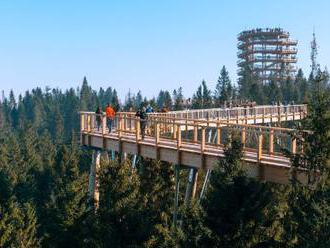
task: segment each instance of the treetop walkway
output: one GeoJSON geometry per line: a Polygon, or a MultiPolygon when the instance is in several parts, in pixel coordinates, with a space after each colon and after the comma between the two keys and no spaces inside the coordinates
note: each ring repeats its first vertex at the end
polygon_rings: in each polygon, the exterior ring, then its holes
{"type": "MultiPolygon", "coordinates": [[[[81,144],[92,148],[109,150],[124,154],[139,155],[148,158],[156,159],[195,169],[203,169],[210,170],[224,154],[224,143],[232,134],[240,136],[243,146],[243,158],[245,170],[249,176],[268,181],[280,183],[287,183],[290,178],[290,160],[283,155],[283,148],[293,153],[302,152],[303,147],[298,146],[295,137],[296,130],[287,128],[273,127],[259,124],[303,119],[307,113],[307,105],[289,105],[287,106],[261,106],[250,108],[216,109],[180,111],[174,111],[166,113],[150,113],[146,122],[145,139],[141,138],[141,120],[135,117],[135,113],[123,112],[117,113],[114,120],[114,130],[109,134],[106,124],[106,117],[102,114],[99,130],[96,124],[96,114],[92,112],[80,112],[81,124],[81,144]]],[[[296,177],[304,177],[304,173],[298,170],[296,177]]]]}

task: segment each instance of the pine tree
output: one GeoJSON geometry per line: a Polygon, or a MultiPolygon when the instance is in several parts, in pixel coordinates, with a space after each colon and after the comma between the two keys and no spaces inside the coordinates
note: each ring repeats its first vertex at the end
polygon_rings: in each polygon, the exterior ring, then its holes
{"type": "Polygon", "coordinates": [[[309,98],[308,94],[309,90],[308,83],[305,77],[304,76],[302,69],[299,69],[296,76],[295,81],[295,88],[297,96],[297,101],[301,103],[305,103],[307,102],[309,98]]]}
{"type": "Polygon", "coordinates": [[[93,93],[91,88],[88,84],[86,77],[84,77],[82,85],[80,92],[80,110],[83,111],[88,111],[91,109],[97,108],[96,107],[94,102],[93,104],[93,93]]]}
{"type": "Polygon", "coordinates": [[[195,94],[193,95],[192,100],[192,108],[195,109],[199,109],[203,108],[203,101],[202,86],[199,86],[195,94]]]}
{"type": "Polygon", "coordinates": [[[31,204],[25,204],[21,205],[16,202],[12,199],[9,199],[6,205],[4,206],[0,203],[0,234],[0,247],[25,247],[29,248],[40,247],[39,242],[36,235],[36,230],[37,226],[35,212],[31,204]]]}
{"type": "Polygon", "coordinates": [[[313,97],[309,105],[309,113],[300,130],[296,136],[298,144],[304,146],[304,151],[289,155],[291,159],[294,173],[297,168],[305,169],[305,175],[308,179],[303,183],[293,174],[288,202],[290,209],[285,226],[288,240],[293,240],[294,247],[328,247],[330,244],[329,233],[330,219],[330,138],[330,94],[322,88],[317,86],[322,84],[324,79],[321,73],[316,75],[313,83],[316,87],[313,93],[313,97]],[[303,130],[311,130],[306,134],[303,130]]]}
{"type": "Polygon", "coordinates": [[[134,97],[131,92],[129,88],[128,94],[126,95],[125,104],[125,110],[127,111],[131,111],[133,109],[134,105],[134,97]]]}
{"type": "Polygon", "coordinates": [[[134,108],[136,109],[140,109],[143,101],[143,97],[141,91],[139,90],[135,98],[134,108]]]}
{"type": "Polygon", "coordinates": [[[53,185],[49,200],[46,204],[45,209],[45,216],[43,216],[43,225],[44,241],[43,239],[44,244],[50,243],[60,245],[76,244],[77,240],[72,237],[71,230],[76,228],[75,225],[78,220],[86,213],[87,207],[87,175],[80,172],[77,158],[78,154],[74,147],[69,148],[63,145],[58,152],[55,159],[55,166],[52,177],[53,177],[53,185]],[[52,222],[47,222],[48,219],[52,219],[52,222]]]}
{"type": "Polygon", "coordinates": [[[198,88],[196,92],[193,96],[192,101],[192,107],[195,109],[208,108],[212,107],[212,99],[211,92],[208,88],[205,81],[203,80],[201,85],[198,88]]]}
{"type": "Polygon", "coordinates": [[[173,179],[174,175],[173,167],[169,163],[147,159],[141,159],[137,167],[140,169],[140,201],[143,205],[142,207],[143,211],[141,214],[145,220],[144,229],[147,235],[155,231],[155,226],[162,221],[165,215],[170,216],[172,215],[173,197],[174,183],[173,179]]]}
{"type": "Polygon", "coordinates": [[[95,216],[88,218],[82,232],[84,238],[83,245],[89,247],[105,247],[110,244],[114,247],[136,247],[145,241],[147,237],[144,236],[144,229],[143,225],[144,221],[141,216],[141,208],[139,200],[139,179],[137,173],[128,162],[121,164],[116,161],[103,161],[99,178],[100,186],[100,205],[95,216]]]}
{"type": "Polygon", "coordinates": [[[184,100],[183,91],[182,87],[179,87],[178,90],[174,90],[173,93],[174,109],[175,110],[183,110],[184,108],[183,104],[184,100]]]}
{"type": "Polygon", "coordinates": [[[216,89],[214,95],[215,104],[219,107],[224,104],[225,100],[227,102],[231,100],[233,96],[233,88],[230,80],[228,71],[227,71],[225,66],[223,66],[221,70],[220,75],[218,79],[218,81],[216,85],[216,89]]]}
{"type": "Polygon", "coordinates": [[[275,193],[273,189],[266,184],[261,183],[252,179],[248,179],[242,169],[241,159],[242,155],[242,145],[239,140],[233,135],[234,138],[226,145],[225,152],[225,158],[221,160],[219,166],[214,169],[211,176],[209,190],[202,204],[206,212],[206,225],[212,232],[212,238],[217,247],[277,247],[285,244],[283,240],[283,216],[286,212],[286,205],[281,192],[275,193]]]}

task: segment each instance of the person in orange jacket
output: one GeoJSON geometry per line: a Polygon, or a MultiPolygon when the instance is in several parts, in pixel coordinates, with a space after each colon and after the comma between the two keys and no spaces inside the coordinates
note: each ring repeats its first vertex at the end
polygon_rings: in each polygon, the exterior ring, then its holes
{"type": "Polygon", "coordinates": [[[114,110],[108,102],[105,112],[106,112],[107,125],[109,132],[110,133],[112,129],[113,121],[115,116],[115,112],[114,110]]]}

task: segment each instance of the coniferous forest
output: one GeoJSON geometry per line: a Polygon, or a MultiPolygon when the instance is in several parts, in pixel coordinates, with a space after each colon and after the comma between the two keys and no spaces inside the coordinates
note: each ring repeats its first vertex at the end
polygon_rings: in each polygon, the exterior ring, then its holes
{"type": "MultiPolygon", "coordinates": [[[[100,177],[100,205],[98,211],[94,210],[88,196],[88,176],[93,151],[79,145],[79,110],[95,111],[98,105],[104,107],[109,101],[116,110],[135,110],[149,104],[157,111],[165,106],[173,110],[184,110],[184,88],[179,88],[170,92],[162,89],[157,97],[150,99],[143,97],[143,92],[133,93],[129,91],[124,101],[119,100],[114,84],[106,89],[93,90],[85,77],[80,88],[63,90],[36,88],[17,96],[13,91],[1,101],[0,108],[0,247],[330,247],[330,92],[328,71],[319,69],[307,77],[299,70],[295,79],[288,79],[283,82],[272,81],[268,84],[262,84],[247,68],[236,84],[232,83],[225,67],[219,72],[219,78],[215,89],[209,89],[204,80],[191,98],[191,108],[223,107],[226,102],[233,102],[238,99],[254,101],[258,104],[291,103],[307,103],[309,108],[308,118],[298,123],[293,123],[297,129],[297,138],[304,144],[305,154],[286,154],[291,158],[292,168],[304,166],[310,179],[307,185],[295,180],[286,185],[258,181],[247,177],[242,169],[242,145],[234,134],[225,147],[225,156],[211,173],[210,182],[204,197],[187,205],[180,204],[177,227],[173,226],[174,188],[174,165],[163,162],[140,158],[134,169],[128,160],[122,163],[116,160],[102,161],[100,177]],[[313,131],[307,137],[301,138],[299,130],[313,131]]],[[[184,187],[180,190],[179,201],[183,203],[184,187]]],[[[186,181],[187,173],[181,170],[180,177],[186,181]]]]}

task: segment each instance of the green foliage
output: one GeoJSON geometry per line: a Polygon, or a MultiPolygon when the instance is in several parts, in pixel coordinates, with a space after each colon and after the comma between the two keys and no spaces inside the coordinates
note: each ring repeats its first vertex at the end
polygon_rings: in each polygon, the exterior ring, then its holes
{"type": "Polygon", "coordinates": [[[195,94],[193,95],[192,100],[192,107],[195,109],[209,108],[212,107],[212,99],[211,92],[208,88],[205,81],[203,80],[201,85],[198,88],[195,94]]]}
{"type": "Polygon", "coordinates": [[[330,142],[330,93],[325,86],[324,80],[328,80],[320,72],[313,81],[313,99],[311,102],[308,116],[297,134],[298,144],[304,146],[304,153],[298,152],[298,154],[290,154],[294,173],[299,168],[304,168],[308,179],[301,182],[293,173],[293,177],[288,200],[290,211],[286,221],[285,227],[288,240],[293,240],[293,247],[328,247],[330,244],[330,233],[329,229],[330,221],[330,142]],[[306,134],[303,130],[305,129],[311,130],[306,134]]]}
{"type": "MultiPolygon", "coordinates": [[[[100,204],[96,212],[91,206],[88,195],[88,172],[91,161],[91,151],[78,146],[79,128],[78,110],[94,110],[99,105],[103,107],[109,102],[117,111],[121,108],[133,110],[143,104],[151,104],[155,110],[165,106],[177,110],[184,109],[182,88],[175,90],[172,97],[168,91],[161,91],[156,99],[143,99],[141,91],[136,95],[129,93],[124,106],[120,106],[116,90],[110,87],[96,91],[89,86],[85,77],[81,89],[70,89],[66,91],[36,88],[16,98],[13,91],[0,104],[0,247],[90,247],[190,247],[329,247],[330,214],[329,169],[330,152],[329,74],[320,70],[307,80],[300,69],[295,80],[289,79],[283,82],[271,81],[269,85],[264,85],[248,69],[239,76],[239,98],[255,100],[259,103],[270,103],[288,101],[304,102],[311,99],[308,119],[302,123],[301,130],[307,129],[314,132],[308,135],[301,131],[297,132],[298,146],[304,144],[304,153],[291,154],[293,171],[298,167],[305,168],[309,177],[307,186],[294,180],[288,187],[249,179],[242,169],[242,146],[233,133],[225,149],[225,158],[220,161],[218,167],[212,172],[206,197],[200,203],[193,201],[180,209],[177,229],[173,227],[172,218],[174,203],[174,185],[173,166],[163,162],[140,158],[135,169],[128,161],[121,164],[116,161],[103,161],[99,177],[100,189],[100,204]]],[[[223,66],[214,96],[204,80],[192,98],[193,108],[208,108],[236,98],[234,88],[231,84],[227,70],[223,66]]],[[[185,188],[182,184],[179,198],[181,203],[185,188]]],[[[188,175],[182,169],[180,177],[188,175]]]]}
{"type": "Polygon", "coordinates": [[[116,161],[103,161],[101,172],[99,176],[100,186],[100,206],[95,216],[90,216],[87,220],[87,224],[83,231],[83,236],[86,237],[83,244],[88,247],[107,247],[111,244],[112,247],[136,246],[144,241],[143,220],[141,214],[141,206],[139,200],[139,179],[136,172],[129,163],[123,163],[121,164],[116,161]]]}
{"type": "Polygon", "coordinates": [[[0,204],[0,247],[10,247],[14,248],[19,247],[23,247],[32,248],[39,247],[39,242],[36,235],[37,225],[36,220],[35,211],[32,205],[27,203],[22,205],[18,203],[12,199],[8,199],[7,204],[0,204]]]}
{"type": "Polygon", "coordinates": [[[165,108],[171,109],[173,104],[171,96],[169,92],[170,91],[165,91],[161,90],[158,95],[157,100],[157,104],[158,110],[162,110],[160,109],[165,108]]]}
{"type": "Polygon", "coordinates": [[[175,110],[182,110],[184,109],[184,105],[183,101],[184,101],[183,91],[182,87],[179,87],[178,90],[174,90],[173,93],[174,109],[175,110]]]}
{"type": "Polygon", "coordinates": [[[215,242],[217,247],[252,247],[259,246],[266,247],[280,245],[282,242],[284,232],[282,224],[287,207],[281,193],[273,189],[271,185],[262,183],[248,178],[245,176],[241,166],[242,146],[239,140],[234,137],[227,145],[225,149],[225,158],[220,161],[219,165],[212,173],[210,180],[210,187],[203,204],[206,214],[206,225],[212,232],[213,242],[215,242]]]}
{"type": "Polygon", "coordinates": [[[233,99],[233,87],[230,80],[228,71],[227,71],[225,66],[223,66],[221,70],[220,75],[217,82],[215,91],[214,96],[214,98],[215,106],[218,107],[222,106],[224,103],[229,101],[233,99]]]}

